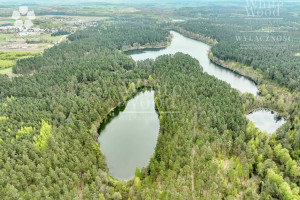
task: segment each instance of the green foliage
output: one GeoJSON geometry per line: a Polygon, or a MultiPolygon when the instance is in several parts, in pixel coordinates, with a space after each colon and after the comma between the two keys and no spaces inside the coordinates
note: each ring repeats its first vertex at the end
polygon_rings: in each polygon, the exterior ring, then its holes
{"type": "MultiPolygon", "coordinates": [[[[1,177],[0,190],[0,199],[20,198],[27,199],[96,199],[100,192],[99,198],[110,199],[128,199],[129,186],[122,181],[114,180],[108,175],[102,154],[97,143],[97,134],[92,127],[98,126],[98,122],[104,119],[109,111],[123,101],[123,95],[127,90],[128,81],[132,90],[141,85],[136,80],[146,81],[148,77],[147,73],[136,68],[136,62],[115,48],[117,46],[122,47],[124,42],[132,45],[119,37],[124,35],[123,30],[127,30],[127,34],[134,36],[130,40],[151,41],[160,43],[160,39],[167,41],[164,37],[169,32],[153,27],[155,34],[158,38],[150,38],[140,32],[145,26],[145,32],[152,29],[150,25],[141,24],[135,28],[133,23],[128,25],[121,23],[111,26],[107,26],[107,32],[101,32],[100,37],[89,30],[77,33],[77,35],[86,34],[87,38],[77,38],[70,43],[61,44],[45,51],[43,55],[25,59],[17,63],[14,70],[26,74],[34,74],[30,76],[21,76],[10,79],[4,75],[0,75],[0,114],[1,118],[0,125],[0,173],[1,177]]],[[[130,97],[133,93],[129,91],[126,95],[130,97]]],[[[98,33],[99,29],[94,30],[98,33]]]]}
{"type": "Polygon", "coordinates": [[[135,173],[135,177],[141,178],[142,177],[140,169],[137,167],[136,168],[135,173]]]}
{"type": "Polygon", "coordinates": [[[52,126],[46,122],[47,121],[42,120],[41,125],[40,133],[37,137],[35,136],[33,137],[34,141],[34,144],[37,149],[41,150],[45,148],[46,147],[46,143],[48,138],[51,137],[52,126]]]}
{"type": "MultiPolygon", "coordinates": [[[[257,23],[251,23],[251,21],[245,21],[243,17],[236,17],[233,21],[232,16],[232,9],[224,9],[220,15],[212,17],[208,15],[198,20],[190,20],[179,24],[180,27],[186,31],[196,34],[201,34],[209,38],[216,39],[218,42],[211,49],[214,56],[222,60],[239,62],[258,70],[263,73],[264,78],[273,80],[282,85],[289,87],[290,89],[300,91],[300,68],[296,67],[300,61],[300,57],[296,56],[300,49],[292,44],[299,39],[300,35],[296,27],[293,23],[294,18],[288,18],[291,16],[285,16],[287,20],[278,24],[273,23],[266,25],[267,22],[257,23]],[[255,38],[271,38],[274,37],[289,37],[290,39],[286,41],[282,41],[270,42],[270,40],[263,39],[257,42],[255,38]],[[291,32],[289,35],[276,33],[276,31],[287,29],[288,28],[291,32]],[[267,25],[271,30],[275,30],[275,33],[270,32],[262,32],[267,25]],[[289,47],[287,49],[279,45],[285,45],[289,47]],[[247,33],[243,32],[249,30],[247,33]],[[240,40],[236,38],[242,38],[240,40]]],[[[283,15],[288,15],[290,14],[284,13],[283,15]]],[[[215,13],[215,10],[210,11],[215,13]]]]}
{"type": "Polygon", "coordinates": [[[0,116],[0,122],[3,121],[5,121],[9,119],[9,118],[4,116],[0,116]]]}
{"type": "Polygon", "coordinates": [[[289,153],[290,152],[286,149],[282,148],[281,144],[279,144],[275,146],[274,151],[276,156],[282,164],[286,163],[290,158],[291,160],[289,153]]]}
{"type": "Polygon", "coordinates": [[[248,165],[243,159],[243,164],[239,159],[235,159],[232,167],[233,173],[231,181],[231,188],[227,190],[224,182],[228,180],[227,170],[219,168],[217,163],[215,163],[215,158],[222,152],[225,157],[234,149],[233,144],[238,135],[236,134],[245,132],[247,122],[243,116],[243,106],[240,101],[239,94],[235,91],[231,91],[230,86],[204,73],[199,65],[198,61],[179,52],[172,56],[161,56],[156,59],[152,68],[144,67],[142,63],[137,64],[139,69],[145,69],[147,73],[151,75],[156,82],[156,90],[155,103],[160,114],[160,134],[158,138],[155,154],[151,160],[146,174],[148,183],[142,185],[140,193],[143,199],[147,197],[151,199],[159,198],[161,194],[166,199],[198,199],[205,198],[205,194],[209,194],[209,198],[220,196],[229,198],[230,195],[237,195],[240,182],[247,174],[248,165]],[[156,192],[146,192],[154,187],[158,188],[156,192]],[[159,188],[167,189],[161,193],[159,188]],[[192,181],[194,186],[194,190],[192,190],[192,181]],[[223,105],[227,105],[226,109],[223,105]]]}
{"type": "Polygon", "coordinates": [[[39,53],[21,52],[1,52],[0,50],[0,70],[3,69],[8,68],[14,66],[15,66],[17,60],[20,59],[27,58],[33,56],[39,55],[39,53]]]}
{"type": "Polygon", "coordinates": [[[149,74],[148,81],[150,85],[154,85],[155,82],[152,76],[150,75],[149,74]]]}
{"type": "Polygon", "coordinates": [[[65,31],[60,30],[56,32],[51,34],[51,36],[54,36],[67,35],[71,33],[67,31],[65,31]]]}
{"type": "MultiPolygon", "coordinates": [[[[132,22],[105,23],[93,28],[79,31],[68,37],[73,42],[60,44],[45,51],[43,55],[19,61],[13,71],[22,74],[34,74],[30,76],[22,76],[11,79],[0,74],[0,114],[3,118],[0,129],[0,176],[0,199],[31,199],[233,199],[237,198],[252,199],[298,199],[299,167],[294,159],[297,155],[297,144],[289,141],[299,141],[298,123],[292,123],[292,127],[286,144],[280,146],[276,136],[267,136],[256,129],[252,123],[248,124],[245,115],[244,103],[239,93],[227,84],[204,73],[198,61],[187,55],[180,53],[162,56],[154,60],[147,60],[136,63],[120,51],[131,48],[138,48],[142,46],[163,44],[167,42],[168,31],[163,29],[161,24],[151,20],[132,22]],[[102,154],[96,142],[98,136],[93,128],[106,117],[108,112],[124,100],[122,94],[129,89],[128,98],[141,84],[137,79],[155,84],[155,103],[160,115],[160,130],[154,155],[151,159],[147,168],[142,170],[136,169],[134,179],[127,182],[115,180],[108,175],[102,154]],[[32,134],[35,140],[32,146],[32,134]],[[291,158],[289,150],[294,153],[291,158]],[[38,136],[35,130],[40,130],[38,136]],[[21,136],[16,140],[15,135],[21,136]]],[[[199,29],[221,43],[222,38],[227,36],[225,31],[223,36],[215,31],[225,28],[226,24],[219,27],[205,23],[186,22],[195,32],[199,29]]],[[[213,51],[226,51],[226,49],[218,49],[213,51]]],[[[266,94],[271,94],[266,86],[266,94]]],[[[229,52],[234,48],[228,45],[229,52]]],[[[269,74],[276,74],[276,69],[269,74]]],[[[222,44],[218,48],[227,47],[222,44]]]]}
{"type": "Polygon", "coordinates": [[[104,196],[101,192],[98,196],[99,200],[105,200],[104,196]]]}
{"type": "Polygon", "coordinates": [[[267,177],[271,184],[273,183],[277,185],[280,193],[281,198],[285,200],[293,200],[300,199],[300,195],[298,195],[298,191],[299,192],[296,188],[296,190],[292,190],[289,185],[288,183],[283,180],[282,176],[281,176],[277,174],[271,169],[269,169],[267,173],[267,177]]]}
{"type": "Polygon", "coordinates": [[[135,92],[136,91],[136,87],[134,82],[130,82],[132,83],[128,83],[128,87],[130,92],[135,92]]]}
{"type": "Polygon", "coordinates": [[[152,76],[150,75],[149,74],[148,81],[153,81],[154,80],[152,76]]]}
{"type": "Polygon", "coordinates": [[[36,25],[43,29],[61,28],[63,26],[67,25],[66,23],[62,22],[58,23],[54,23],[50,21],[41,20],[37,19],[36,19],[32,22],[36,25]]]}
{"type": "Polygon", "coordinates": [[[16,139],[18,139],[23,135],[27,135],[35,131],[35,128],[33,127],[20,127],[22,128],[18,130],[16,137],[16,139]]]}
{"type": "Polygon", "coordinates": [[[141,187],[141,181],[139,177],[135,177],[134,180],[134,185],[137,190],[139,190],[141,187]]]}
{"type": "Polygon", "coordinates": [[[254,128],[253,124],[248,124],[245,137],[241,135],[240,139],[248,143],[247,148],[251,153],[248,158],[252,157],[256,162],[248,161],[253,171],[253,175],[258,174],[262,185],[267,181],[267,186],[262,188],[261,195],[262,199],[270,199],[274,198],[289,199],[297,199],[300,197],[292,195],[299,195],[299,180],[300,136],[300,127],[296,125],[299,117],[300,84],[299,56],[298,58],[299,47],[294,47],[293,42],[299,40],[300,35],[293,21],[292,12],[293,8],[289,7],[290,11],[286,10],[281,14],[287,19],[283,22],[275,23],[253,23],[249,21],[245,21],[243,16],[237,16],[232,19],[232,10],[225,8],[219,8],[219,13],[213,16],[209,14],[212,9],[208,9],[207,13],[200,12],[204,16],[197,20],[188,20],[184,22],[176,24],[175,28],[185,35],[202,36],[197,39],[213,44],[209,55],[210,59],[245,75],[255,80],[261,93],[260,97],[256,98],[252,95],[244,94],[245,110],[247,112],[259,108],[271,108],[278,111],[288,120],[287,124],[278,130],[276,134],[269,136],[254,128]],[[250,37],[272,37],[285,35],[269,32],[264,32],[266,26],[275,32],[289,28],[292,33],[288,35],[292,39],[284,42],[280,42],[268,43],[268,41],[259,41],[259,44],[249,40],[250,37]],[[274,185],[270,178],[266,178],[268,169],[274,169],[277,175],[282,177],[285,182],[274,185]],[[243,35],[247,37],[247,41],[237,41],[237,35],[243,35]],[[289,47],[283,49],[283,46],[271,46],[275,44],[285,45],[289,47]],[[217,40],[217,43],[211,43],[210,39],[217,40]]]}
{"type": "Polygon", "coordinates": [[[3,69],[14,66],[15,64],[15,62],[14,61],[6,60],[0,60],[0,69],[3,69]]]}
{"type": "Polygon", "coordinates": [[[36,129],[33,127],[22,127],[20,128],[22,129],[18,130],[18,134],[20,135],[24,134],[28,134],[34,131],[36,129]]]}
{"type": "Polygon", "coordinates": [[[8,103],[15,101],[15,97],[13,96],[8,97],[7,95],[6,100],[8,103]]]}
{"type": "Polygon", "coordinates": [[[25,58],[32,56],[36,56],[41,54],[39,53],[23,52],[1,52],[0,50],[0,60],[13,60],[25,58]]]}

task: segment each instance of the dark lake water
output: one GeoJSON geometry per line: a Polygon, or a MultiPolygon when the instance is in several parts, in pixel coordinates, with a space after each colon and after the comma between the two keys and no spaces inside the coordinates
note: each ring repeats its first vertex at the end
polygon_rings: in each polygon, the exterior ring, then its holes
{"type": "Polygon", "coordinates": [[[258,89],[255,83],[247,78],[236,73],[230,70],[226,69],[211,62],[208,56],[209,46],[205,43],[188,38],[172,30],[171,33],[174,36],[172,40],[171,45],[165,48],[161,49],[155,49],[135,50],[127,52],[135,61],[146,60],[144,59],[150,58],[154,59],[159,56],[165,54],[174,54],[177,52],[181,52],[189,55],[197,59],[200,63],[203,68],[203,71],[213,76],[230,84],[232,88],[238,89],[243,93],[247,92],[252,94],[257,95],[258,89]]]}
{"type": "Polygon", "coordinates": [[[136,167],[142,168],[147,166],[151,157],[154,152],[159,131],[159,122],[158,115],[155,109],[154,96],[154,90],[147,89],[140,92],[134,97],[126,103],[116,108],[102,124],[99,130],[100,134],[98,141],[100,145],[101,152],[106,156],[106,163],[109,169],[109,174],[113,177],[117,179],[127,180],[133,177],[136,167]]]}
{"type": "Polygon", "coordinates": [[[257,110],[259,111],[255,111],[247,115],[247,118],[251,121],[255,123],[255,127],[259,128],[261,131],[265,131],[270,134],[274,133],[278,128],[286,122],[278,113],[268,110],[257,110]]]}

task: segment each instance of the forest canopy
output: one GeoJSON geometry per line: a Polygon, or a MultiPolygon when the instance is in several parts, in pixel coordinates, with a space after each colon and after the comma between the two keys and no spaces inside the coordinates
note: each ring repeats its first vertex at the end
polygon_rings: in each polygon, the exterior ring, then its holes
{"type": "MultiPolygon", "coordinates": [[[[102,22],[99,26],[78,31],[69,36],[69,40],[46,50],[43,54],[17,62],[12,70],[20,76],[11,79],[5,75],[0,76],[0,199],[7,199],[238,199],[299,199],[300,174],[299,159],[299,143],[290,141],[300,141],[300,122],[296,111],[290,113],[294,118],[288,122],[292,128],[287,131],[290,140],[280,134],[269,136],[255,128],[253,123],[249,123],[245,117],[247,100],[254,97],[243,96],[228,84],[204,73],[198,61],[190,56],[182,53],[161,56],[156,59],[137,62],[125,54],[124,50],[141,48],[148,46],[156,47],[169,45],[169,24],[147,19],[134,21],[125,19],[120,22],[102,22]],[[136,170],[134,178],[126,182],[113,179],[109,174],[97,140],[98,135],[97,128],[113,108],[135,93],[135,89],[145,85],[155,88],[155,102],[160,118],[160,129],[155,152],[146,168],[136,170]],[[177,114],[170,114],[163,111],[177,111],[177,114]],[[176,86],[179,91],[170,96],[176,86]]],[[[188,31],[204,35],[217,42],[212,48],[212,53],[221,59],[237,61],[261,69],[264,76],[285,85],[294,91],[299,90],[298,77],[284,71],[293,69],[298,61],[296,57],[289,61],[275,60],[276,64],[285,66],[270,68],[274,54],[287,55],[288,51],[261,51],[262,55],[256,55],[255,51],[241,51],[236,48],[237,44],[229,40],[232,30],[221,23],[228,19],[216,19],[212,25],[206,21],[188,21],[176,26],[188,31]]]]}

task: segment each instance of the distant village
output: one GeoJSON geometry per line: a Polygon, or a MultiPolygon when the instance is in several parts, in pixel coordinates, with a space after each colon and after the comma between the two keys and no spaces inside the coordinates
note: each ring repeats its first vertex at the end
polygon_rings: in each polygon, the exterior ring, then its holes
{"type": "Polygon", "coordinates": [[[16,35],[21,37],[26,36],[32,35],[38,33],[47,34],[51,34],[55,33],[59,31],[64,31],[73,32],[77,30],[78,29],[83,29],[89,27],[93,27],[97,26],[98,23],[96,21],[92,21],[84,22],[79,19],[75,18],[59,17],[41,17],[40,20],[50,21],[57,22],[68,22],[65,26],[58,28],[49,28],[45,29],[34,27],[27,29],[14,26],[10,25],[12,24],[6,24],[8,25],[3,24],[0,28],[0,32],[5,33],[15,33],[16,35]]]}

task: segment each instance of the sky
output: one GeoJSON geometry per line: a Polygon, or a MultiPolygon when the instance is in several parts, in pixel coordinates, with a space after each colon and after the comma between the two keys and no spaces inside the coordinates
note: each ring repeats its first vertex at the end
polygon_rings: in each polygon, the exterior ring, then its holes
{"type": "Polygon", "coordinates": [[[129,4],[149,4],[149,3],[153,4],[157,4],[161,3],[166,4],[181,4],[190,3],[195,4],[199,3],[203,4],[203,3],[207,4],[209,2],[220,2],[224,3],[228,2],[244,2],[247,0],[63,0],[65,1],[57,0],[0,0],[0,5],[9,5],[30,4],[37,4],[41,5],[46,4],[54,4],[59,5],[63,4],[65,5],[69,4],[73,4],[92,3],[90,2],[99,3],[107,3],[118,4],[122,3],[129,4]]]}
{"type": "MultiPolygon", "coordinates": [[[[178,5],[191,6],[189,5],[196,6],[200,6],[214,4],[231,5],[235,4],[237,5],[241,5],[245,4],[247,0],[63,0],[9,0],[0,0],[0,7],[2,6],[17,5],[28,5],[37,4],[41,6],[50,5],[79,5],[90,4],[88,5],[96,4],[101,5],[101,3],[118,4],[136,5],[149,4],[178,5]]],[[[273,0],[276,1],[282,1],[285,3],[298,2],[299,4],[300,0],[273,0]]],[[[266,2],[271,0],[255,0],[258,1],[264,1],[266,2]]]]}

